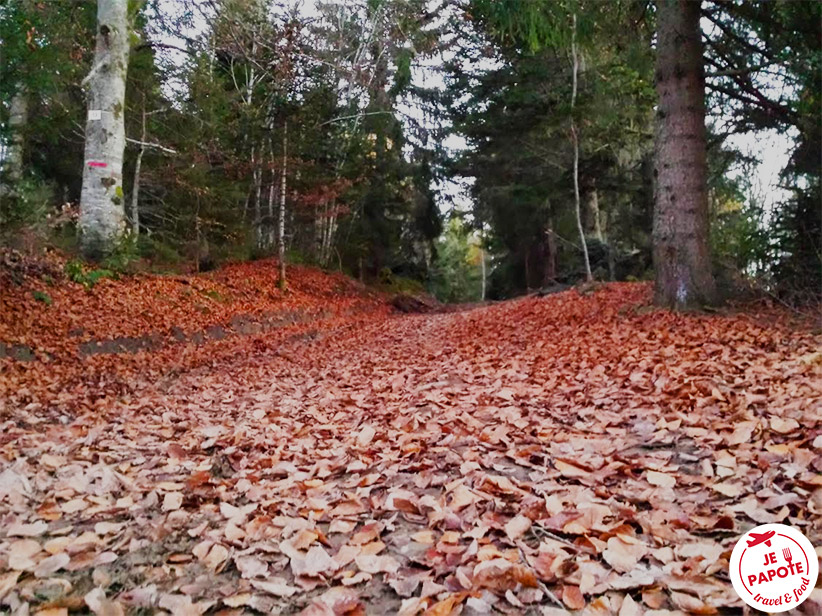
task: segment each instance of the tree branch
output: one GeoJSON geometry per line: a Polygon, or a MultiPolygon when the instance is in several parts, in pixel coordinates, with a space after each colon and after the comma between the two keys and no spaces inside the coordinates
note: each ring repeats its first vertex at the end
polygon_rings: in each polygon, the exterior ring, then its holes
{"type": "Polygon", "coordinates": [[[126,141],[133,144],[140,145],[141,147],[145,147],[154,148],[168,154],[175,155],[179,153],[176,150],[163,146],[159,144],[150,142],[146,142],[139,140],[131,138],[127,138],[126,141]]]}

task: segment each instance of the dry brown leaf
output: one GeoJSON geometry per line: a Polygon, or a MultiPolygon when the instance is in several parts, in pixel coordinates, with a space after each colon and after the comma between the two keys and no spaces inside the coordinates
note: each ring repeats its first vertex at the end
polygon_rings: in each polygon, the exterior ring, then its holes
{"type": "Polygon", "coordinates": [[[743,486],[738,483],[717,483],[710,486],[713,490],[730,498],[734,498],[739,496],[745,491],[743,486]]]}
{"type": "Polygon", "coordinates": [[[461,592],[451,594],[444,599],[435,603],[424,612],[424,616],[449,616],[454,612],[455,608],[461,604],[469,594],[461,592]]]}
{"type": "Polygon", "coordinates": [[[666,603],[666,595],[660,588],[648,588],[642,590],[642,600],[650,609],[659,609],[666,603]]]}
{"type": "Polygon", "coordinates": [[[241,556],[235,556],[234,561],[237,568],[240,572],[242,577],[248,579],[258,577],[266,577],[268,573],[268,564],[259,558],[252,555],[243,555],[241,556]]]}
{"type": "Polygon", "coordinates": [[[637,542],[632,543],[626,542],[623,537],[612,537],[608,540],[606,549],[602,553],[603,558],[613,569],[622,573],[627,573],[633,570],[637,564],[648,552],[648,548],[644,544],[637,542]]]}
{"type": "Polygon", "coordinates": [[[289,585],[285,579],[280,577],[272,577],[265,580],[251,580],[251,585],[256,589],[278,597],[290,597],[297,593],[300,589],[294,586],[289,585]]]}
{"type": "Polygon", "coordinates": [[[427,545],[432,545],[436,542],[436,537],[433,531],[429,530],[422,530],[424,531],[419,531],[411,535],[411,539],[416,542],[427,545]]]}
{"type": "Polygon", "coordinates": [[[646,473],[646,480],[652,485],[665,488],[673,488],[676,484],[676,478],[669,474],[652,470],[648,470],[646,473]]]}
{"type": "Polygon", "coordinates": [[[726,442],[732,446],[750,442],[752,435],[758,424],[756,421],[748,421],[746,422],[741,422],[736,425],[732,434],[726,437],[726,442]]]}
{"type": "Polygon", "coordinates": [[[372,574],[381,573],[395,573],[399,568],[399,562],[389,555],[358,554],[355,559],[355,563],[361,571],[372,574]]]}
{"type": "Polygon", "coordinates": [[[691,614],[704,615],[712,615],[718,612],[717,608],[707,604],[697,597],[692,595],[680,592],[671,592],[671,600],[675,606],[691,614]]]}
{"type": "Polygon", "coordinates": [[[0,600],[2,600],[16,585],[21,573],[20,571],[10,571],[5,573],[0,573],[0,600]]]}
{"type": "Polygon", "coordinates": [[[452,499],[449,506],[455,511],[458,511],[478,501],[480,499],[471,490],[464,485],[460,484],[452,493],[452,499]]]}
{"type": "Polygon", "coordinates": [[[162,507],[163,511],[175,511],[181,508],[183,500],[183,494],[179,492],[170,492],[165,494],[163,501],[162,507]]]}
{"type": "Polygon", "coordinates": [[[800,427],[799,422],[792,418],[784,418],[776,416],[771,416],[770,421],[770,429],[781,434],[787,434],[796,430],[800,427]]]}
{"type": "Polygon", "coordinates": [[[24,539],[12,542],[8,549],[8,565],[9,569],[19,571],[30,571],[34,569],[37,563],[33,558],[41,551],[41,547],[38,541],[31,539],[24,539]]]}
{"type": "Polygon", "coordinates": [[[250,593],[240,593],[223,599],[222,601],[225,606],[236,608],[246,606],[252,607],[255,597],[250,593]]]}
{"type": "Polygon", "coordinates": [[[618,616],[643,616],[644,611],[640,605],[632,598],[630,594],[626,594],[623,599],[622,604],[619,611],[618,616]]]}
{"type": "Polygon", "coordinates": [[[365,447],[371,443],[374,438],[376,434],[376,430],[373,426],[369,425],[365,425],[360,431],[357,436],[357,444],[361,447],[365,447]]]}
{"type": "Polygon", "coordinates": [[[530,518],[522,515],[517,515],[506,524],[504,529],[509,539],[513,541],[522,537],[531,527],[532,522],[530,518]]]}
{"type": "Polygon", "coordinates": [[[329,575],[338,570],[339,564],[332,558],[328,554],[321,546],[313,546],[308,551],[306,555],[291,556],[291,568],[292,572],[296,577],[301,575],[313,577],[323,575],[329,575]]]}
{"type": "Polygon", "coordinates": [[[554,465],[560,472],[563,476],[571,478],[579,478],[586,477],[590,475],[589,471],[572,463],[561,460],[554,460],[554,465]]]}
{"type": "Polygon", "coordinates": [[[534,571],[517,563],[512,562],[503,558],[496,558],[478,563],[473,569],[473,580],[476,588],[487,588],[498,591],[513,590],[520,584],[525,587],[536,587],[538,583],[534,571]]]}
{"type": "Polygon", "coordinates": [[[34,576],[40,578],[47,577],[55,573],[59,570],[68,566],[71,561],[69,555],[64,552],[61,552],[41,560],[34,569],[34,576]]]}
{"type": "Polygon", "coordinates": [[[14,523],[8,526],[6,530],[6,535],[10,537],[38,537],[45,533],[48,528],[48,524],[43,521],[39,521],[29,524],[14,523]]]}
{"type": "Polygon", "coordinates": [[[576,610],[580,610],[586,606],[586,602],[578,586],[570,585],[564,585],[562,588],[562,601],[569,609],[576,610]]]}
{"type": "Polygon", "coordinates": [[[211,569],[216,571],[222,568],[226,562],[229,556],[229,550],[224,546],[220,544],[214,544],[208,552],[208,553],[203,560],[205,565],[211,569]]]}
{"type": "Polygon", "coordinates": [[[97,616],[124,616],[125,612],[123,607],[119,602],[110,600],[106,596],[104,591],[100,588],[96,588],[84,595],[84,600],[89,609],[97,616]]]}

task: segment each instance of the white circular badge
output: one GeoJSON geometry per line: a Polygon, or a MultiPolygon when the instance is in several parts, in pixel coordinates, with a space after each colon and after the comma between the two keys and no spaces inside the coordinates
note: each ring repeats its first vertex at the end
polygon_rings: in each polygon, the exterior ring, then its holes
{"type": "Polygon", "coordinates": [[[819,563],[814,548],[808,539],[795,528],[780,524],[767,524],[756,527],[742,536],[734,548],[730,562],[730,576],[735,590],[749,606],[770,613],[783,612],[797,607],[810,595],[815,586],[819,570],[819,563]]]}

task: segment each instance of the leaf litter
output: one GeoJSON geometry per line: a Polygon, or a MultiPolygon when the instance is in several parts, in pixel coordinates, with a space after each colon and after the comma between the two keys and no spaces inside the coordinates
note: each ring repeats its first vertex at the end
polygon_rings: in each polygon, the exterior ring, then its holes
{"type": "MultiPolygon", "coordinates": [[[[612,614],[617,616],[740,613],[743,608],[726,575],[731,550],[740,533],[760,523],[783,522],[797,526],[818,546],[822,539],[822,365],[804,360],[820,347],[820,335],[789,323],[789,316],[767,306],[723,315],[682,315],[647,308],[647,285],[610,284],[583,298],[574,291],[443,314],[392,316],[386,310],[330,319],[325,336],[285,338],[276,334],[208,343],[189,351],[191,362],[173,364],[172,353],[160,351],[118,368],[131,384],[125,390],[100,377],[118,358],[109,358],[79,372],[69,359],[53,362],[54,376],[39,382],[17,366],[13,378],[27,387],[26,399],[9,394],[4,403],[0,457],[0,601],[6,610],[56,614],[85,608],[96,614],[122,614],[142,609],[179,615],[215,613],[389,614],[612,614]]],[[[822,610],[819,590],[804,608],[822,610]]]]}

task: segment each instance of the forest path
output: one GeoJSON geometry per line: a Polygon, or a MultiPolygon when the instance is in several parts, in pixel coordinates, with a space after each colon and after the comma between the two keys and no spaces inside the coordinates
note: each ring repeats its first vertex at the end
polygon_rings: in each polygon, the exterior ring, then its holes
{"type": "Polygon", "coordinates": [[[0,594],[6,603],[62,606],[84,601],[94,609],[161,608],[178,615],[224,610],[319,614],[453,613],[556,613],[585,608],[594,614],[668,614],[739,610],[741,605],[726,576],[729,551],[742,532],[759,523],[791,520],[817,545],[822,537],[822,436],[822,371],[817,354],[821,336],[789,328],[784,313],[728,316],[679,315],[647,308],[648,288],[641,284],[616,284],[582,297],[574,290],[546,298],[528,298],[457,313],[378,318],[294,338],[274,348],[238,346],[237,353],[180,374],[145,381],[135,391],[62,425],[42,425],[33,414],[8,427],[4,442],[19,453],[15,463],[0,473],[0,506],[8,535],[0,540],[0,594]]]}

